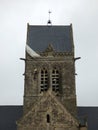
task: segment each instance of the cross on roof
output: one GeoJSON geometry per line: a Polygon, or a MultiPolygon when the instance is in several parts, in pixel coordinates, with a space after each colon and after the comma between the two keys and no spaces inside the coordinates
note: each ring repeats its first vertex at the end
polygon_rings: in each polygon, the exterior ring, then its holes
{"type": "Polygon", "coordinates": [[[48,14],[49,12],[49,19],[47,23],[48,25],[52,25],[52,23],[50,19],[50,14],[53,13],[49,10],[48,14]]]}
{"type": "Polygon", "coordinates": [[[49,10],[48,14],[49,12],[49,21],[50,19],[50,14],[53,13],[49,10]]]}

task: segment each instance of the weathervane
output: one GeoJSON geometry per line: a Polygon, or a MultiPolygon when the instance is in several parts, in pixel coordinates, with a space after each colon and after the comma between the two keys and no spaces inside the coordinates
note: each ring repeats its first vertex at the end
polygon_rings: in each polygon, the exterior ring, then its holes
{"type": "Polygon", "coordinates": [[[49,19],[47,23],[47,25],[52,25],[52,23],[50,19],[50,14],[53,13],[49,10],[48,14],[49,12],[49,19]]]}

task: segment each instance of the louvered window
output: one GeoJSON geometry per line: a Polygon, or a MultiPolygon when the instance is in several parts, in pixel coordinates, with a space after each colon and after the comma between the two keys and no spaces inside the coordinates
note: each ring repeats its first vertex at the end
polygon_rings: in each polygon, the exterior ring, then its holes
{"type": "Polygon", "coordinates": [[[60,91],[59,90],[59,71],[55,68],[54,70],[53,68],[52,75],[52,90],[56,92],[60,91]]]}
{"type": "Polygon", "coordinates": [[[41,70],[41,93],[43,91],[47,91],[48,89],[48,73],[46,69],[45,68],[41,70]]]}

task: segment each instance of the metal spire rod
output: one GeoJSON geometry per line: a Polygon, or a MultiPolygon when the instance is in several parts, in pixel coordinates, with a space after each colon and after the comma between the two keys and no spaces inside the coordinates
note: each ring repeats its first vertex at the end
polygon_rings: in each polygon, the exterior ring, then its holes
{"type": "Polygon", "coordinates": [[[49,21],[50,19],[50,14],[53,13],[49,10],[48,14],[49,12],[49,21]]]}

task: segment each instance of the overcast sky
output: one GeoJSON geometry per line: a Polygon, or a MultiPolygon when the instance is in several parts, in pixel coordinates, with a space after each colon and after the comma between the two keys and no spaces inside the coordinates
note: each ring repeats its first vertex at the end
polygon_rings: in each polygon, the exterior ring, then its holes
{"type": "Polygon", "coordinates": [[[0,105],[19,105],[23,104],[24,82],[24,78],[22,74],[24,73],[24,62],[19,60],[20,57],[24,57],[25,55],[26,36],[27,32],[27,23],[31,24],[32,25],[45,25],[47,24],[48,16],[48,11],[51,10],[52,12],[51,16],[52,24],[55,25],[69,25],[71,22],[73,25],[73,32],[75,48],[75,56],[77,57],[81,57],[81,59],[77,61],[76,62],[76,73],[78,74],[76,77],[76,83],[77,105],[80,106],[98,106],[98,50],[98,0],[0,0],[0,105]]]}

